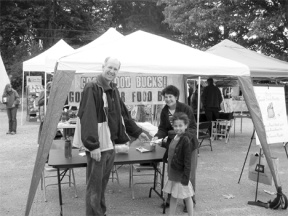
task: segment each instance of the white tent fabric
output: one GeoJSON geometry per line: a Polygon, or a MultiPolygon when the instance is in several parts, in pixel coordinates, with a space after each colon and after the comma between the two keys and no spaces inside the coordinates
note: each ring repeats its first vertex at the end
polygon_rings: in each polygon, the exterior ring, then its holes
{"type": "MultiPolygon", "coordinates": [[[[35,57],[23,62],[22,86],[22,100],[23,102],[24,92],[24,72],[30,71],[45,72],[44,80],[45,86],[45,99],[46,97],[46,73],[49,73],[54,72],[55,66],[58,59],[63,56],[74,51],[74,48],[73,48],[69,45],[62,39],[61,39],[54,45],[47,50],[40,54],[35,57]]],[[[23,111],[24,107],[22,102],[21,122],[21,126],[23,124],[22,119],[23,121],[23,111]]],[[[46,107],[46,99],[45,102],[45,106],[43,107],[46,107]]]]}
{"type": "Polygon", "coordinates": [[[236,61],[246,65],[249,67],[251,73],[251,77],[267,77],[271,78],[275,77],[288,77],[288,62],[278,60],[264,55],[248,49],[242,46],[227,39],[226,39],[221,42],[207,50],[206,52],[214,54],[218,56],[224,57],[228,59],[236,61]]]}
{"type": "Polygon", "coordinates": [[[23,71],[37,71],[54,72],[55,65],[58,59],[61,57],[73,52],[74,50],[71,46],[66,43],[63,39],[61,39],[54,45],[50,48],[49,49],[33,58],[23,62],[23,71]]]}
{"type": "Polygon", "coordinates": [[[114,56],[118,58],[122,64],[120,73],[130,72],[135,73],[175,74],[189,74],[205,76],[205,75],[230,76],[251,76],[248,67],[240,63],[220,57],[200,51],[165,38],[141,31],[137,31],[112,43],[98,46],[97,49],[91,48],[75,53],[59,59],[57,70],[75,70],[80,73],[98,72],[101,71],[103,60],[108,56],[114,56]],[[175,58],[178,54],[181,58],[175,58]]]}
{"type": "Polygon", "coordinates": [[[85,50],[91,48],[96,47],[102,44],[106,44],[112,42],[113,42],[124,37],[121,33],[120,33],[114,28],[109,28],[107,31],[97,38],[91,42],[75,50],[75,52],[77,52],[85,50]]]}
{"type": "Polygon", "coordinates": [[[2,97],[4,90],[5,86],[10,83],[10,81],[5,68],[1,55],[0,56],[0,97],[2,97]]]}

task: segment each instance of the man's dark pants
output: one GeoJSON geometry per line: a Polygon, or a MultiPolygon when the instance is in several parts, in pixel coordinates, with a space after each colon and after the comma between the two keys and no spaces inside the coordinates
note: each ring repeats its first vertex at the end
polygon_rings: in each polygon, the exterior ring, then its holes
{"type": "Polygon", "coordinates": [[[86,202],[86,216],[102,216],[106,214],[105,193],[106,187],[108,183],[109,179],[110,173],[113,167],[115,155],[115,149],[101,152],[101,159],[99,162],[91,158],[90,152],[86,152],[87,158],[87,179],[86,202]]]}
{"type": "Polygon", "coordinates": [[[216,121],[216,119],[219,119],[219,108],[206,108],[205,111],[205,113],[207,121],[216,121]]]}
{"type": "MultiPolygon", "coordinates": [[[[211,122],[212,121],[216,121],[216,119],[219,119],[219,108],[206,108],[205,110],[206,120],[211,122]]],[[[211,135],[212,130],[211,125],[209,129],[210,135],[211,135]]]]}
{"type": "Polygon", "coordinates": [[[17,112],[17,108],[15,107],[11,108],[7,108],[7,112],[9,125],[9,132],[15,132],[16,134],[17,124],[17,117],[16,119],[17,112]]]}

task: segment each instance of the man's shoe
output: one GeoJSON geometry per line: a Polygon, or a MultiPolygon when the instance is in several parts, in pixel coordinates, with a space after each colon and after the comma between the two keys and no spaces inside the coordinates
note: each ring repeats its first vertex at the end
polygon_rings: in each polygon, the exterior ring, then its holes
{"type": "Polygon", "coordinates": [[[9,133],[12,135],[13,135],[17,134],[14,132],[9,133]]]}
{"type": "Polygon", "coordinates": [[[7,134],[11,134],[11,132],[9,130],[6,134],[9,135],[7,134]]]}

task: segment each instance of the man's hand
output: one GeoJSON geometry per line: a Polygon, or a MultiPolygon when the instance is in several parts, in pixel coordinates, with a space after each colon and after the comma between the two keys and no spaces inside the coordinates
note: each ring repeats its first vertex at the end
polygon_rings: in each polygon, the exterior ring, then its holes
{"type": "Polygon", "coordinates": [[[143,142],[144,141],[149,141],[149,137],[143,132],[139,135],[138,139],[143,142]]]}
{"type": "Polygon", "coordinates": [[[96,160],[96,161],[100,161],[101,159],[101,153],[100,148],[98,148],[92,151],[90,151],[91,157],[92,158],[96,160]]]}

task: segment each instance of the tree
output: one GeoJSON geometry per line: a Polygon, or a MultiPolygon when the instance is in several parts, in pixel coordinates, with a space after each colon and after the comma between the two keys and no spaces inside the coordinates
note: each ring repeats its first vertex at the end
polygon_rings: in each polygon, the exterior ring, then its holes
{"type": "Polygon", "coordinates": [[[137,30],[141,30],[160,35],[163,35],[167,37],[171,37],[172,33],[169,28],[168,24],[164,23],[164,16],[162,12],[164,8],[164,5],[157,5],[157,1],[148,0],[138,1],[121,0],[120,1],[111,1],[112,25],[117,28],[117,30],[121,32],[125,35],[129,34],[137,30]]]}
{"type": "Polygon", "coordinates": [[[188,0],[159,0],[159,4],[165,4],[164,12],[165,20],[174,31],[180,33],[179,39],[184,43],[193,47],[204,50],[218,43],[224,39],[229,39],[234,41],[245,47],[256,51],[260,51],[267,55],[288,61],[288,1],[284,0],[188,0]]]}

